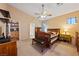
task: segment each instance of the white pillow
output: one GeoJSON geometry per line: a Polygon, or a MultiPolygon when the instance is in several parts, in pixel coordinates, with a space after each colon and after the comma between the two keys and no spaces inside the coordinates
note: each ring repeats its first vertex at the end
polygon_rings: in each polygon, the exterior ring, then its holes
{"type": "Polygon", "coordinates": [[[52,32],[52,34],[58,34],[56,32],[52,32]]]}

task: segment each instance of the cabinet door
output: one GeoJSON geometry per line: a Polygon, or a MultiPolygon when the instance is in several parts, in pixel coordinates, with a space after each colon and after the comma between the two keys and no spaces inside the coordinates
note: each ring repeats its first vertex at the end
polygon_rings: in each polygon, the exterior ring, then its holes
{"type": "Polygon", "coordinates": [[[12,43],[8,45],[8,55],[11,56],[16,56],[17,55],[17,51],[16,42],[12,42],[12,43]]]}
{"type": "Polygon", "coordinates": [[[0,56],[7,56],[8,54],[8,47],[4,44],[5,45],[0,45],[0,56]]]}

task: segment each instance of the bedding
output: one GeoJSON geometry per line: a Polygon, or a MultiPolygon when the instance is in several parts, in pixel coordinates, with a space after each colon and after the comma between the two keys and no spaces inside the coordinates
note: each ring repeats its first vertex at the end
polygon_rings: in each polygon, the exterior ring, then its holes
{"type": "Polygon", "coordinates": [[[58,39],[58,37],[55,37],[51,39],[51,43],[52,43],[58,39]]]}
{"type": "Polygon", "coordinates": [[[48,29],[48,32],[50,35],[51,44],[55,42],[59,37],[60,31],[60,29],[48,29]]]}
{"type": "MultiPolygon", "coordinates": [[[[60,29],[59,28],[55,28],[53,29],[47,29],[47,33],[50,34],[50,38],[49,38],[51,42],[51,44],[57,40],[58,38],[59,40],[60,29]]],[[[38,26],[36,29],[35,27],[35,37],[37,37],[37,33],[41,30],[40,29],[38,26]]]]}
{"type": "Polygon", "coordinates": [[[59,35],[57,34],[51,34],[51,37],[49,38],[57,37],[59,35]]]}
{"type": "Polygon", "coordinates": [[[59,32],[55,31],[54,32],[52,28],[51,31],[49,29],[48,32],[51,36],[50,37],[50,38],[57,37],[59,34],[59,32]]]}
{"type": "Polygon", "coordinates": [[[51,38],[51,43],[52,43],[58,39],[58,34],[51,34],[50,40],[51,38]]]}

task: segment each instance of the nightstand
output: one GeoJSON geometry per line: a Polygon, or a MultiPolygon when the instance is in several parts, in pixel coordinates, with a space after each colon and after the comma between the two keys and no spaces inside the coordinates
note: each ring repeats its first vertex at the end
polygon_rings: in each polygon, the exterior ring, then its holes
{"type": "Polygon", "coordinates": [[[71,43],[71,39],[72,39],[71,35],[64,34],[60,34],[60,38],[58,38],[62,41],[68,42],[71,43]]]}

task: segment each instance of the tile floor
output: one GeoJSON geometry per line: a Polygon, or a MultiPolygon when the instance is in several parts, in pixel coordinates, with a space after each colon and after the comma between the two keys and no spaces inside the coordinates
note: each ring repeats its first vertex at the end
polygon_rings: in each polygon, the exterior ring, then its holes
{"type": "Polygon", "coordinates": [[[40,48],[31,44],[31,40],[30,39],[28,40],[29,39],[21,41],[20,40],[17,42],[18,50],[18,56],[78,56],[77,50],[75,46],[72,45],[65,42],[57,42],[53,45],[52,45],[50,49],[46,49],[43,53],[40,52],[40,48]]]}

